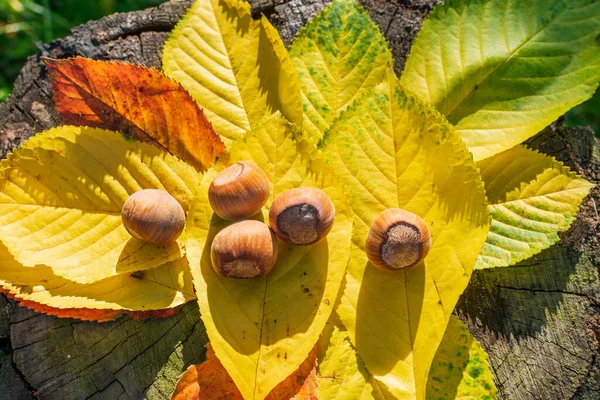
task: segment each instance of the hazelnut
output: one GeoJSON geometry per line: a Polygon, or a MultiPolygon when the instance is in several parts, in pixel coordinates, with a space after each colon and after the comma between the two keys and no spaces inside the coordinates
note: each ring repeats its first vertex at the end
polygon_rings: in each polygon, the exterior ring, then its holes
{"type": "Polygon", "coordinates": [[[254,164],[246,161],[241,161],[225,169],[214,179],[209,188],[208,196],[211,207],[218,216],[226,220],[235,220],[247,218],[257,213],[263,206],[269,197],[270,191],[270,181],[264,171],[254,164]]]}
{"type": "Polygon", "coordinates": [[[425,258],[431,246],[431,236],[427,224],[417,215],[398,208],[394,208],[386,210],[377,216],[371,226],[366,241],[366,253],[371,263],[378,268],[385,270],[395,270],[415,265],[425,258]]]}
{"type": "Polygon", "coordinates": [[[276,263],[278,251],[276,237],[268,226],[261,222],[253,220],[243,220],[235,223],[223,229],[214,237],[211,247],[211,259],[214,270],[223,277],[252,278],[268,274],[276,263]]]}
{"type": "Polygon", "coordinates": [[[332,227],[335,216],[335,208],[331,200],[322,190],[312,187],[302,187],[288,190],[276,197],[271,206],[269,214],[270,226],[278,237],[284,241],[296,245],[309,245],[318,242],[328,234],[332,227]]]}
{"type": "Polygon", "coordinates": [[[184,229],[186,216],[184,210],[177,200],[165,191],[156,189],[144,189],[133,194],[125,201],[121,212],[123,224],[127,230],[132,236],[160,246],[166,246],[176,241],[184,229]]]}

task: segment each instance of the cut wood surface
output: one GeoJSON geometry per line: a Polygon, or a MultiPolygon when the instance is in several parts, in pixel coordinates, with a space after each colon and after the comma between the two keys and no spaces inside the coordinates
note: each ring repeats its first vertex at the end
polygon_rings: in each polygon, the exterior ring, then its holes
{"type": "MultiPolygon", "coordinates": [[[[557,245],[515,267],[476,271],[456,311],[488,353],[501,399],[600,399],[600,369],[598,362],[600,331],[600,285],[598,279],[600,245],[598,241],[600,193],[596,187],[583,203],[577,221],[557,245]]],[[[42,399],[167,399],[178,377],[189,365],[203,361],[206,336],[196,303],[186,304],[177,315],[165,319],[138,321],[125,316],[113,322],[97,323],[51,317],[31,311],[0,295],[0,400],[30,399],[35,394],[42,399]]],[[[109,16],[75,28],[70,36],[45,45],[41,54],[30,57],[16,82],[13,94],[0,107],[0,154],[3,158],[10,150],[35,133],[57,125],[58,119],[51,98],[50,85],[39,55],[57,58],[76,56],[127,61],[160,68],[161,49],[165,39],[191,2],[171,1],[153,9],[109,16]]],[[[433,0],[363,0],[362,3],[387,37],[396,60],[395,71],[401,73],[412,42],[424,18],[437,1],[433,0]]],[[[586,128],[551,128],[529,141],[530,146],[554,156],[595,184],[600,183],[600,149],[592,131],[586,128]]],[[[325,0],[252,0],[255,15],[265,14],[279,31],[287,46],[301,27],[331,1],[325,0]]]]}

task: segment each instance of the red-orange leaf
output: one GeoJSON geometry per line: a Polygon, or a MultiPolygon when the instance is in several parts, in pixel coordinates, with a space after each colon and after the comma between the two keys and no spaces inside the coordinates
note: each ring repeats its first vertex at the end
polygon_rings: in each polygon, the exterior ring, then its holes
{"type": "Polygon", "coordinates": [[[199,106],[182,86],[155,69],[127,63],[97,61],[78,57],[64,60],[44,59],[53,85],[54,99],[63,123],[97,127],[118,131],[144,142],[150,142],[191,164],[199,171],[205,170],[224,150],[224,145],[199,106]]]}
{"type": "Polygon", "coordinates": [[[36,312],[61,318],[68,318],[86,321],[105,322],[114,320],[126,314],[137,320],[165,318],[177,314],[181,306],[171,308],[162,310],[134,311],[123,310],[101,309],[79,308],[58,308],[45,305],[31,301],[21,299],[8,292],[6,292],[0,288],[0,293],[5,293],[6,296],[17,301],[19,305],[30,309],[36,312]]]}
{"type": "MultiPolygon", "coordinates": [[[[243,400],[241,393],[213,351],[211,345],[207,344],[207,350],[206,359],[203,363],[191,366],[182,374],[172,395],[170,400],[211,400],[220,399],[243,400]]],[[[304,362],[300,366],[298,370],[274,388],[266,398],[268,400],[317,400],[316,361],[316,346],[304,362]]]]}

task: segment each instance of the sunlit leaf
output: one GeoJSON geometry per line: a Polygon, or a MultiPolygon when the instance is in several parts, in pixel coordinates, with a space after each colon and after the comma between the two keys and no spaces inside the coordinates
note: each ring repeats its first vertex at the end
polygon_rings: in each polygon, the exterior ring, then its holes
{"type": "Polygon", "coordinates": [[[245,398],[263,398],[278,384],[293,372],[304,361],[316,342],[332,310],[346,267],[351,234],[351,220],[341,189],[330,173],[316,159],[311,163],[312,147],[277,113],[266,122],[247,134],[245,140],[232,148],[230,163],[242,159],[254,162],[266,172],[272,183],[271,195],[266,207],[255,218],[268,221],[268,210],[273,198],[285,190],[302,186],[317,186],[331,197],[336,209],[335,223],[329,235],[319,243],[309,246],[291,246],[279,241],[279,258],[274,268],[266,277],[250,279],[221,278],[212,268],[210,258],[210,245],[215,234],[229,224],[214,215],[208,201],[207,191],[211,182],[223,166],[219,163],[205,174],[199,188],[198,194],[188,216],[188,253],[201,313],[215,352],[245,398]]]}
{"type": "Polygon", "coordinates": [[[385,71],[393,62],[387,43],[378,26],[372,22],[367,13],[353,0],[335,0],[330,6],[320,13],[299,32],[290,48],[290,55],[300,79],[304,110],[304,122],[303,129],[312,137],[320,139],[336,117],[355,99],[367,90],[376,86],[383,80],[385,71]]]}
{"type": "Polygon", "coordinates": [[[533,136],[576,105],[592,96],[600,79],[600,47],[597,42],[600,31],[600,3],[596,0],[535,0],[523,1],[501,0],[449,0],[435,9],[426,20],[411,50],[402,78],[402,84],[438,108],[456,128],[477,160],[486,158],[510,148],[533,136]]]}
{"type": "Polygon", "coordinates": [[[131,237],[122,224],[120,212],[122,205],[129,195],[141,189],[154,188],[165,190],[175,197],[186,211],[198,183],[198,174],[191,166],[148,144],[128,141],[116,133],[93,128],[64,126],[49,130],[27,141],[0,163],[0,238],[19,263],[27,267],[46,265],[57,275],[78,283],[89,283],[119,275],[153,268],[183,257],[183,239],[164,248],[131,237]]]}
{"type": "Polygon", "coordinates": [[[250,4],[237,0],[199,0],[194,3],[172,32],[164,47],[163,56],[163,69],[166,75],[181,83],[200,105],[213,124],[218,134],[233,140],[241,138],[246,131],[254,127],[267,117],[279,111],[290,121],[299,125],[303,122],[298,80],[290,60],[277,32],[264,17],[259,20],[252,20],[250,4]]]}
{"type": "Polygon", "coordinates": [[[446,120],[432,108],[404,91],[390,71],[388,79],[378,88],[350,106],[334,124],[326,136],[323,153],[345,186],[345,192],[355,217],[350,259],[344,292],[338,311],[351,340],[369,371],[398,398],[423,398],[429,367],[458,298],[467,285],[477,256],[485,240],[489,223],[483,185],[466,148],[446,120]],[[399,207],[421,216],[429,226],[433,242],[429,255],[418,265],[393,272],[381,271],[368,262],[364,249],[368,229],[375,217],[384,210],[393,207],[399,207]]]}
{"type": "Polygon", "coordinates": [[[553,158],[520,145],[477,163],[486,187],[492,223],[488,237],[476,264],[478,269],[513,265],[549,247],[560,239],[557,233],[566,231],[575,220],[580,203],[594,185],[579,177],[568,168],[553,158]]]}
{"type": "Polygon", "coordinates": [[[224,146],[202,111],[192,98],[180,85],[157,70],[126,63],[96,61],[77,57],[73,59],[61,60],[45,59],[53,86],[53,98],[64,123],[85,126],[92,126],[122,132],[141,141],[151,143],[191,164],[199,170],[204,170],[214,162],[215,158],[223,152],[224,146]]]}
{"type": "Polygon", "coordinates": [[[16,299],[22,304],[39,312],[65,317],[100,321],[114,319],[126,311],[137,311],[160,310],[176,307],[195,298],[189,268],[185,258],[170,262],[155,268],[131,274],[122,274],[89,284],[81,284],[70,281],[54,274],[51,268],[45,266],[25,267],[17,262],[4,245],[0,244],[0,288],[16,299]]]}
{"type": "MultiPolygon", "coordinates": [[[[190,366],[180,377],[170,400],[211,400],[218,399],[239,400],[243,399],[239,390],[215,354],[209,342],[207,346],[206,360],[200,364],[190,366]]],[[[316,351],[312,351],[307,358],[294,373],[289,376],[269,393],[265,400],[316,400],[316,351]]]]}
{"type": "MultiPolygon", "coordinates": [[[[446,331],[434,358],[428,380],[426,398],[450,400],[457,399],[475,399],[488,400],[495,399],[497,392],[487,360],[487,355],[460,320],[451,315],[446,331]]],[[[351,344],[347,333],[341,325],[334,320],[328,323],[319,342],[318,355],[319,362],[318,377],[319,400],[363,399],[390,400],[395,398],[384,385],[371,375],[351,344]]]]}
{"type": "Polygon", "coordinates": [[[462,400],[473,399],[488,400],[497,399],[497,391],[488,362],[488,356],[471,334],[467,328],[458,318],[452,315],[441,344],[436,353],[429,375],[427,387],[427,399],[446,400],[458,399],[462,400]]]}
{"type": "Polygon", "coordinates": [[[347,333],[340,324],[329,321],[318,343],[318,388],[319,400],[337,400],[348,399],[365,400],[369,399],[382,400],[390,400],[395,399],[382,383],[373,378],[351,344],[347,333]]]}

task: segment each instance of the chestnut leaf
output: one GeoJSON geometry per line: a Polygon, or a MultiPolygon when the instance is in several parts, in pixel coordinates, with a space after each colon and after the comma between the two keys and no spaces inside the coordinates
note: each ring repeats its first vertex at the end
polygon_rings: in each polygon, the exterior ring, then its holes
{"type": "Polygon", "coordinates": [[[174,29],[165,44],[162,57],[164,73],[177,81],[190,92],[226,143],[240,138],[267,117],[279,110],[287,120],[298,125],[302,124],[302,107],[297,77],[286,50],[276,30],[264,16],[259,21],[252,18],[250,4],[239,0],[196,0],[174,29]]]}
{"type": "Polygon", "coordinates": [[[353,0],[336,0],[301,29],[289,49],[289,53],[300,80],[304,110],[304,119],[303,130],[315,139],[320,140],[335,118],[355,99],[368,90],[378,85],[384,78],[386,70],[394,62],[387,43],[378,26],[370,19],[368,14],[353,0]]]}
{"type": "Polygon", "coordinates": [[[219,162],[205,173],[188,216],[187,229],[188,235],[187,250],[202,318],[215,353],[237,386],[244,398],[264,398],[305,360],[317,341],[334,306],[347,265],[352,228],[351,216],[341,188],[332,174],[316,156],[315,147],[278,113],[245,135],[245,140],[230,146],[230,157],[219,162]],[[253,219],[269,221],[268,210],[274,197],[286,190],[304,186],[318,187],[328,194],[335,206],[335,220],[332,229],[326,238],[315,244],[307,246],[293,246],[279,240],[279,258],[268,276],[250,279],[223,278],[216,273],[211,265],[210,252],[212,240],[216,234],[231,223],[216,216],[210,206],[207,193],[211,182],[223,168],[240,160],[253,162],[265,171],[272,185],[270,196],[265,206],[253,219]]]}
{"type": "Polygon", "coordinates": [[[477,163],[485,184],[492,222],[488,236],[476,265],[476,269],[511,266],[538,253],[559,241],[558,233],[566,231],[575,220],[580,204],[594,185],[578,176],[567,167],[553,158],[519,145],[477,163]]]}
{"type": "Polygon", "coordinates": [[[346,282],[338,312],[353,344],[371,374],[386,385],[394,396],[424,398],[428,371],[456,302],[466,287],[489,228],[489,218],[482,181],[465,145],[447,122],[436,110],[402,88],[391,71],[380,86],[364,95],[341,114],[326,134],[322,151],[341,181],[354,216],[354,229],[346,282]],[[427,257],[417,265],[395,271],[381,271],[369,262],[365,253],[365,242],[370,225],[378,214],[389,208],[401,208],[418,215],[428,224],[432,238],[432,245],[427,257]]]}
{"type": "Polygon", "coordinates": [[[425,21],[413,45],[401,79],[403,85],[436,107],[452,123],[478,161],[513,147],[536,134],[575,106],[593,95],[600,80],[600,48],[597,41],[600,34],[600,2],[593,0],[537,0],[523,1],[501,0],[450,0],[436,7],[425,21]]]}
{"type": "Polygon", "coordinates": [[[85,127],[61,126],[32,137],[0,163],[0,239],[19,263],[26,267],[49,266],[56,275],[84,285],[122,274],[154,268],[184,256],[184,237],[166,247],[159,247],[132,237],[121,223],[121,207],[129,196],[139,190],[152,188],[166,190],[187,210],[198,183],[198,175],[193,167],[151,145],[128,140],[115,132],[85,127]]]}

